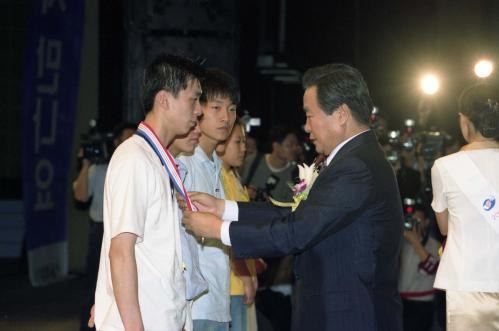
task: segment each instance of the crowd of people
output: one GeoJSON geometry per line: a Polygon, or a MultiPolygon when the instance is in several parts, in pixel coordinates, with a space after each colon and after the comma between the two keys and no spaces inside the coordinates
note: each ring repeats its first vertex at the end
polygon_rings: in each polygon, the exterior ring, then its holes
{"type": "Polygon", "coordinates": [[[373,104],[366,84],[357,69],[336,63],[307,70],[303,78],[303,107],[307,118],[304,129],[315,148],[317,177],[307,196],[292,209],[275,206],[272,201],[292,202],[296,194],[292,189],[298,179],[298,164],[312,162],[305,153],[300,133],[280,123],[269,131],[265,152],[254,136],[249,136],[237,115],[241,94],[234,78],[219,69],[204,69],[186,58],[161,54],[145,69],[142,85],[143,121],[137,126],[125,122],[115,130],[115,150],[109,164],[93,164],[86,158],[72,188],[77,201],[92,199],[89,213],[91,226],[87,264],[89,298],[82,311],[82,330],[95,323],[96,330],[430,330],[436,323],[449,330],[499,330],[499,286],[496,259],[499,255],[499,214],[496,204],[499,178],[496,166],[499,156],[499,90],[488,84],[476,84],[464,91],[459,100],[460,127],[466,144],[462,147],[443,132],[427,126],[427,109],[421,104],[420,116],[401,131],[390,131],[384,118],[372,115],[373,104]]]}

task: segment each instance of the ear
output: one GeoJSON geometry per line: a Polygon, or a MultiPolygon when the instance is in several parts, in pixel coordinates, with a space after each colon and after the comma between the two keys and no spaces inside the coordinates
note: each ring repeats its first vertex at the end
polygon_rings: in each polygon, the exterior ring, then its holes
{"type": "Polygon", "coordinates": [[[278,150],[279,149],[281,145],[277,142],[273,142],[271,147],[273,151],[274,150],[278,150]]]}
{"type": "Polygon", "coordinates": [[[470,139],[471,127],[470,125],[471,123],[466,116],[460,113],[460,115],[459,122],[462,135],[466,142],[469,142],[470,139]]]}
{"type": "Polygon", "coordinates": [[[170,100],[173,96],[168,92],[164,90],[162,90],[158,92],[155,97],[155,104],[164,109],[169,109],[170,107],[170,100]]]}
{"type": "Polygon", "coordinates": [[[352,116],[351,112],[349,108],[346,104],[342,104],[341,107],[340,105],[336,111],[337,113],[338,111],[337,117],[338,115],[338,121],[340,125],[345,125],[349,120],[352,116]]]}

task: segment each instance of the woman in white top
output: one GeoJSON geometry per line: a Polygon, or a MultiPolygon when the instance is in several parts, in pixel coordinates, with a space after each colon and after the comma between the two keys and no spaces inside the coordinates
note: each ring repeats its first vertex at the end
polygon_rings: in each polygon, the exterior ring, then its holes
{"type": "Polygon", "coordinates": [[[467,143],[459,152],[441,158],[435,161],[432,171],[433,199],[432,206],[436,214],[438,225],[443,235],[447,235],[447,240],[435,281],[435,287],[446,290],[447,306],[447,330],[499,330],[499,200],[499,148],[499,90],[491,85],[481,83],[467,88],[459,97],[459,118],[461,131],[467,143]]]}

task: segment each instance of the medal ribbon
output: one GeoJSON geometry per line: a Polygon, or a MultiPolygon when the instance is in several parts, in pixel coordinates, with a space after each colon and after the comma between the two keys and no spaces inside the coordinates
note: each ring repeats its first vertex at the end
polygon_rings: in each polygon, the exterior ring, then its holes
{"type": "Polygon", "coordinates": [[[143,138],[152,148],[159,158],[162,164],[175,188],[177,192],[179,192],[186,202],[189,211],[194,211],[196,210],[192,203],[182,182],[178,168],[172,156],[160,141],[154,132],[152,128],[148,126],[145,122],[141,122],[135,134],[143,138]]]}

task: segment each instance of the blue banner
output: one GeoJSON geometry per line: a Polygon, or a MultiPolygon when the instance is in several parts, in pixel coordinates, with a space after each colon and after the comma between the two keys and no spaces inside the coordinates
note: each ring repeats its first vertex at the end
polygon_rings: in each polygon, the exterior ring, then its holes
{"type": "Polygon", "coordinates": [[[80,58],[84,20],[84,0],[36,0],[34,5],[26,52],[23,88],[23,185],[29,270],[31,282],[36,286],[48,284],[67,274],[67,206],[69,185],[68,180],[77,98],[79,85],[80,58]]]}

